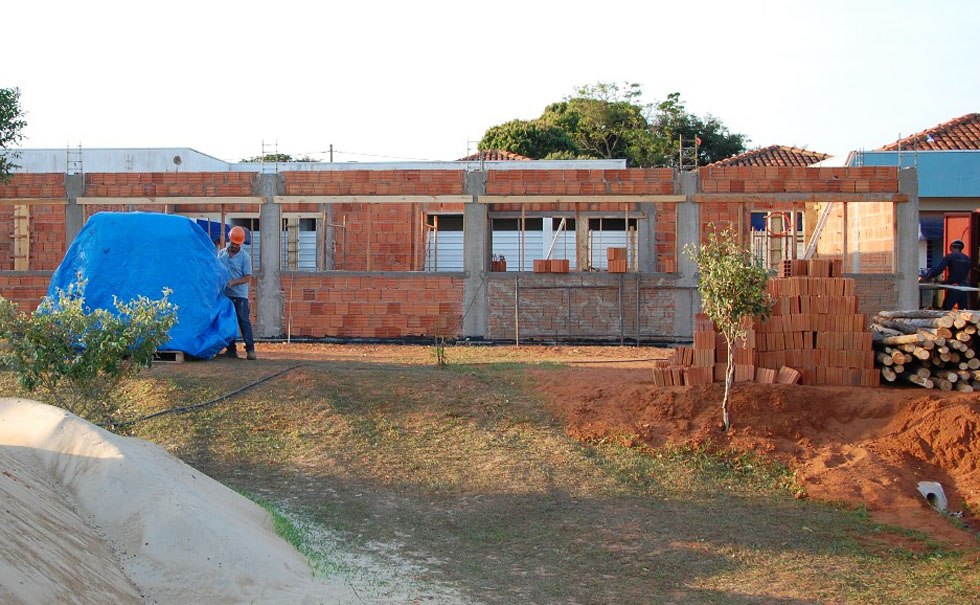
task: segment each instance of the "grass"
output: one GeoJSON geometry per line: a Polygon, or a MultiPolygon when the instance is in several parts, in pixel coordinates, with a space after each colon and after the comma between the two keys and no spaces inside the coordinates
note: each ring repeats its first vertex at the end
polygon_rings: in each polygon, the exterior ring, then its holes
{"type": "MultiPolygon", "coordinates": [[[[949,551],[924,536],[871,523],[863,511],[800,500],[790,471],[756,455],[681,448],[653,451],[638,444],[637,436],[624,432],[583,444],[568,438],[535,389],[529,367],[515,358],[496,364],[456,363],[457,357],[478,358],[475,351],[454,349],[449,366],[314,362],[211,408],[178,416],[165,416],[131,427],[132,435],[161,443],[181,458],[284,515],[282,531],[307,557],[319,547],[320,566],[331,565],[384,593],[388,583],[409,583],[416,594],[439,601],[448,585],[464,598],[487,603],[576,603],[703,602],[728,603],[812,602],[885,603],[969,602],[977,593],[980,577],[970,555],[949,551]],[[357,559],[344,559],[339,552],[408,566],[409,574],[384,580],[356,578],[357,559]]],[[[290,365],[272,360],[250,365],[221,361],[155,367],[137,382],[125,412],[135,415],[209,399],[290,365]]],[[[549,365],[534,365],[535,371],[549,371],[549,365]]]]}

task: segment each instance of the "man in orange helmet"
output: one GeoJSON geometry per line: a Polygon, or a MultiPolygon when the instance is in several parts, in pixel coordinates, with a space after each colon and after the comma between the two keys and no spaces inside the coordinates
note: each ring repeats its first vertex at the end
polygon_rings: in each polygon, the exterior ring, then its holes
{"type": "MultiPolygon", "coordinates": [[[[249,284],[252,273],[251,259],[249,255],[241,252],[241,247],[245,240],[245,230],[239,226],[234,226],[229,233],[229,244],[219,252],[218,259],[230,271],[231,277],[224,290],[224,294],[230,298],[234,306],[242,338],[245,344],[246,358],[250,360],[255,360],[253,333],[250,318],[248,297],[249,293],[249,284]]],[[[226,356],[230,358],[238,358],[236,341],[232,340],[227,346],[226,356]]]]}

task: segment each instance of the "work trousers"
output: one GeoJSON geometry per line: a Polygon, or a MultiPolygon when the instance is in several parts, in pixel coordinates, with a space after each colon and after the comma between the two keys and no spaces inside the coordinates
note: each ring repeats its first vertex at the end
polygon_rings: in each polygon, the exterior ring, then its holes
{"type": "MultiPolygon", "coordinates": [[[[236,297],[229,297],[232,302],[235,309],[241,337],[245,344],[245,351],[254,351],[254,340],[252,327],[250,319],[250,311],[248,298],[236,297]]],[[[228,350],[236,350],[236,340],[232,340],[228,345],[228,350]]]]}

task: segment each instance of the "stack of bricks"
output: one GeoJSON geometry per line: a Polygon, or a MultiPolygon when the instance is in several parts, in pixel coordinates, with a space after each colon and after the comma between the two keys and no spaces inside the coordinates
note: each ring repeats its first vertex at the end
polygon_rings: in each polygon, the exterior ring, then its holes
{"type": "Polygon", "coordinates": [[[568,273],[570,269],[570,261],[567,259],[535,259],[533,262],[533,271],[536,273],[568,273]]]}
{"type": "MultiPolygon", "coordinates": [[[[879,386],[880,370],[874,368],[874,354],[866,317],[858,312],[853,280],[840,277],[840,263],[824,260],[788,261],[783,272],[784,277],[770,280],[768,290],[773,302],[772,315],[766,320],[746,321],[746,337],[734,347],[735,382],[794,384],[801,381],[812,385],[879,386]]],[[[663,386],[679,386],[676,382],[661,385],[666,370],[684,376],[684,384],[701,384],[702,368],[711,368],[714,381],[724,381],[727,367],[727,342],[705,315],[696,317],[693,347],[677,347],[671,361],[654,368],[654,383],[663,386]],[[695,375],[687,376],[694,369],[695,375]]]]}
{"type": "Polygon", "coordinates": [[[616,247],[607,248],[607,254],[608,272],[613,273],[626,273],[628,268],[627,262],[627,249],[624,247],[620,248],[616,247]]]}

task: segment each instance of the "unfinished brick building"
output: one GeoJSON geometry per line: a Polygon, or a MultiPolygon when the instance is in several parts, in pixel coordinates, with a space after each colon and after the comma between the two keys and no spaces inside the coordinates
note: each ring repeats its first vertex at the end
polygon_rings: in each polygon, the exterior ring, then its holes
{"type": "Polygon", "coordinates": [[[39,172],[29,160],[8,185],[0,185],[0,223],[10,236],[0,241],[0,294],[31,310],[43,298],[51,274],[89,215],[101,210],[167,212],[250,228],[256,277],[252,290],[255,326],[259,337],[401,339],[441,335],[498,341],[672,342],[691,338],[697,303],[695,266],[682,251],[710,230],[731,225],[771,267],[801,256],[812,241],[815,258],[839,258],[856,282],[863,312],[916,305],[916,219],[918,211],[916,172],[897,168],[705,167],[698,173],[679,173],[670,169],[628,169],[614,162],[448,162],[417,164],[214,164],[199,172],[189,160],[178,171],[128,171],[72,172],[68,160],[63,171],[39,172]],[[561,259],[557,273],[533,272],[548,259],[561,259]],[[611,249],[625,249],[625,264],[610,265],[611,249]]]}

